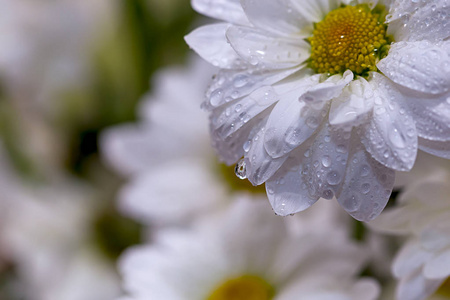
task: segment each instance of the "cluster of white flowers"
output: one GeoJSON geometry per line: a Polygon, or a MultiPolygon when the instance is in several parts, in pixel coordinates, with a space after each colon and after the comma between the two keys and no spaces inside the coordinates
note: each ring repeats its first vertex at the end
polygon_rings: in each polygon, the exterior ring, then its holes
{"type": "MultiPolygon", "coordinates": [[[[99,134],[100,159],[123,179],[121,187],[112,186],[118,179],[100,177],[112,191],[103,191],[60,170],[45,173],[45,182],[28,180],[19,176],[7,157],[6,143],[0,142],[0,281],[5,275],[19,298],[40,300],[362,300],[450,300],[450,118],[450,0],[190,0],[195,12],[221,21],[202,26],[187,34],[184,41],[201,57],[190,55],[188,65],[166,68],[153,75],[150,92],[140,102],[137,122],[112,126],[99,134]],[[93,200],[117,189],[117,211],[139,223],[143,230],[142,243],[126,249],[117,261],[117,268],[94,246],[95,221],[107,205],[93,200]]],[[[53,101],[67,88],[89,82],[89,58],[101,32],[118,11],[105,0],[63,0],[34,3],[27,0],[0,0],[0,42],[0,79],[7,98],[28,116],[37,116],[55,108],[38,100],[53,101]]],[[[128,4],[137,15],[141,5],[168,10],[173,3],[137,3],[128,4]]],[[[29,145],[38,140],[49,158],[56,146],[31,133],[29,145]]],[[[114,243],[123,237],[111,229],[110,241],[114,243]]],[[[33,132],[46,132],[30,121],[33,132]]],[[[171,14],[161,11],[161,20],[171,14]]]]}
{"type": "Polygon", "coordinates": [[[421,1],[269,0],[192,0],[192,7],[203,15],[226,21],[200,27],[186,36],[187,43],[215,69],[195,59],[187,69],[173,68],[160,73],[154,81],[155,92],[146,97],[139,110],[141,118],[138,124],[120,125],[105,132],[102,138],[102,149],[107,162],[128,179],[119,196],[119,205],[123,212],[146,224],[152,233],[146,244],[128,250],[119,262],[125,293],[122,299],[190,299],[227,300],[302,299],[310,300],[390,299],[403,300],[450,299],[450,191],[447,185],[450,175],[447,159],[450,155],[450,55],[449,6],[446,0],[421,1]],[[206,115],[197,106],[204,100],[202,108],[210,112],[209,126],[212,143],[223,164],[215,160],[209,146],[206,115]],[[393,237],[389,233],[408,235],[408,239],[393,237]],[[358,220],[371,222],[366,225],[349,217],[345,211],[358,220]],[[391,207],[381,213],[391,197],[391,207]],[[265,194],[256,186],[265,183],[265,194]],[[224,165],[236,166],[234,171],[224,165]]]}

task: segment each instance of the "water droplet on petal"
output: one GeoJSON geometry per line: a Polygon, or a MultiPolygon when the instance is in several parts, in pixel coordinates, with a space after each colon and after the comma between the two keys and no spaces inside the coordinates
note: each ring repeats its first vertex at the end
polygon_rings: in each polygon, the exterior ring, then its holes
{"type": "Polygon", "coordinates": [[[240,179],[245,179],[247,178],[246,171],[246,164],[244,159],[242,159],[236,164],[235,168],[235,172],[236,176],[240,179]]]}
{"type": "Polygon", "coordinates": [[[330,171],[327,175],[327,181],[330,185],[334,185],[338,184],[341,180],[341,178],[340,174],[336,171],[332,170],[334,171],[330,171]]]}
{"type": "Polygon", "coordinates": [[[329,167],[331,164],[331,160],[329,156],[326,155],[322,157],[322,165],[325,167],[329,167]]]}

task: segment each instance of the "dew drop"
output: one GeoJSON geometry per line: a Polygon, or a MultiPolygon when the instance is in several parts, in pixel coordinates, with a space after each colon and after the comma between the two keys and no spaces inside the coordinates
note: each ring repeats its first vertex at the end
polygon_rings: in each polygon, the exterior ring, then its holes
{"type": "Polygon", "coordinates": [[[327,181],[330,185],[334,185],[338,184],[341,180],[341,178],[340,174],[336,171],[332,170],[334,171],[330,171],[327,175],[327,181]]]}
{"type": "Polygon", "coordinates": [[[364,164],[361,168],[361,176],[363,177],[368,176],[370,171],[370,167],[369,166],[365,164],[365,166],[364,164]]]}
{"type": "Polygon", "coordinates": [[[239,75],[235,77],[233,81],[233,85],[237,88],[240,88],[244,86],[248,83],[248,76],[246,75],[239,75]]]}
{"type": "Polygon", "coordinates": [[[246,173],[246,164],[244,159],[242,159],[236,164],[235,168],[235,172],[236,176],[240,179],[245,179],[247,178],[246,173]]]}
{"type": "Polygon", "coordinates": [[[247,140],[244,144],[243,146],[243,150],[246,152],[248,152],[250,149],[252,142],[251,140],[247,140]]]}
{"type": "Polygon", "coordinates": [[[326,156],[323,156],[321,161],[323,166],[325,167],[329,167],[331,164],[331,158],[329,156],[325,155],[326,156]]]}
{"type": "Polygon", "coordinates": [[[363,194],[367,194],[370,190],[371,187],[369,183],[365,183],[361,185],[361,191],[363,194]]]}

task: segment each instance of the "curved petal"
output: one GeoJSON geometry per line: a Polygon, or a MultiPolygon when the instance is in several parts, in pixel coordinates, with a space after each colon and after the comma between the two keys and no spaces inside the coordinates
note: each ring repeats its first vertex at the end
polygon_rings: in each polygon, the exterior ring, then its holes
{"type": "Polygon", "coordinates": [[[305,26],[312,25],[311,22],[306,19],[295,9],[293,9],[292,0],[241,0],[242,6],[250,22],[257,27],[278,35],[282,35],[289,36],[294,34],[299,36],[305,26]]]}
{"type": "Polygon", "coordinates": [[[253,119],[252,119],[236,132],[223,139],[211,128],[211,137],[212,145],[218,154],[221,160],[223,160],[227,165],[231,165],[235,163],[244,156],[245,152],[243,148],[244,143],[248,140],[254,128],[259,128],[258,124],[267,122],[264,119],[265,116],[259,116],[253,119]]]}
{"type": "Polygon", "coordinates": [[[446,101],[450,98],[450,93],[439,95],[439,97],[426,95],[417,95],[419,93],[404,89],[400,91],[405,98],[405,102],[415,122],[418,134],[418,136],[431,141],[450,141],[450,101],[446,101]]]}
{"type": "Polygon", "coordinates": [[[225,69],[241,69],[246,67],[246,64],[229,44],[226,38],[226,31],[232,25],[224,23],[219,23],[217,24],[207,25],[198,28],[185,36],[185,40],[188,45],[204,59],[213,65],[225,69]]]}
{"type": "Polygon", "coordinates": [[[303,181],[307,183],[309,194],[313,197],[331,199],[340,192],[344,180],[350,146],[349,141],[352,133],[341,130],[333,130],[325,123],[316,136],[312,137],[312,144],[309,149],[305,152],[302,161],[302,175],[303,181]]]}
{"type": "Polygon", "coordinates": [[[380,61],[377,66],[387,77],[396,83],[416,91],[435,95],[448,92],[450,88],[450,41],[436,43],[432,43],[426,40],[415,42],[400,42],[392,44],[388,56],[380,61]]]}
{"type": "Polygon", "coordinates": [[[419,138],[419,149],[430,154],[440,157],[448,159],[450,159],[450,141],[440,142],[442,141],[433,141],[421,138],[419,138]]]}
{"type": "Polygon", "coordinates": [[[396,293],[397,299],[420,300],[426,299],[434,293],[443,282],[445,280],[432,280],[425,278],[420,269],[419,269],[406,277],[401,279],[398,285],[396,293]]]}
{"type": "Polygon", "coordinates": [[[412,239],[405,243],[405,244],[398,253],[392,265],[392,271],[393,275],[397,278],[405,277],[412,273],[417,269],[422,269],[422,266],[432,257],[432,253],[424,250],[416,239],[412,239]]]}
{"type": "Polygon", "coordinates": [[[147,224],[156,224],[160,225],[169,224],[177,224],[185,222],[197,213],[210,211],[213,207],[219,204],[222,195],[224,196],[226,192],[222,183],[210,177],[208,164],[200,160],[185,159],[173,161],[154,167],[151,172],[138,177],[132,182],[124,187],[120,192],[120,206],[123,211],[147,224]],[[206,197],[198,197],[199,192],[206,197]],[[173,187],[176,182],[176,188],[173,187]]]}
{"type": "Polygon", "coordinates": [[[332,101],[329,114],[329,123],[334,126],[341,127],[355,127],[361,124],[367,118],[368,114],[372,111],[374,103],[373,102],[373,89],[365,79],[361,77],[351,82],[343,91],[341,95],[340,95],[332,101]]]}
{"type": "MultiPolygon", "coordinates": [[[[324,19],[325,16],[332,10],[336,9],[341,4],[338,2],[344,2],[343,0],[339,1],[333,0],[305,0],[303,1],[292,1],[293,6],[304,19],[309,21],[311,24],[319,22],[324,19]]],[[[348,4],[350,3],[345,3],[348,4]]]]}
{"type": "Polygon", "coordinates": [[[274,158],[269,155],[264,147],[264,139],[265,127],[261,127],[252,138],[250,147],[245,155],[245,157],[247,176],[250,182],[255,185],[260,185],[271,177],[281,166],[285,161],[287,159],[287,155],[282,157],[274,158]]]}
{"type": "Polygon", "coordinates": [[[266,127],[266,131],[264,137],[264,144],[265,148],[270,155],[275,158],[282,156],[296,148],[313,134],[322,122],[326,113],[324,108],[317,110],[308,106],[303,102],[298,101],[299,97],[304,94],[307,88],[317,83],[320,76],[313,76],[300,81],[294,89],[283,93],[279,96],[281,100],[277,103],[271,112],[266,127]]]}
{"type": "Polygon", "coordinates": [[[359,132],[362,142],[370,154],[379,162],[389,168],[401,171],[407,171],[411,169],[415,161],[418,145],[417,133],[413,119],[409,115],[403,106],[402,96],[396,89],[392,83],[380,74],[374,73],[373,78],[370,82],[374,90],[374,111],[370,122],[364,125],[359,132]]]}
{"type": "Polygon", "coordinates": [[[214,78],[206,93],[205,109],[212,109],[239,98],[248,95],[260,87],[271,85],[293,74],[303,68],[303,66],[293,68],[284,70],[268,70],[270,71],[252,69],[240,71],[232,70],[221,70],[214,78]]]}
{"type": "MultiPolygon", "coordinates": [[[[300,151],[288,158],[281,168],[266,182],[266,189],[269,200],[275,213],[279,215],[286,216],[307,209],[316,202],[319,198],[310,196],[308,190],[306,183],[303,180],[301,175],[303,167],[301,160],[297,159],[304,156],[301,150],[300,151]]],[[[308,147],[306,144],[304,148],[308,147]]]]}
{"type": "Polygon", "coordinates": [[[337,195],[337,200],[346,211],[357,220],[364,221],[369,221],[373,219],[381,213],[388,201],[392,191],[395,177],[395,172],[385,167],[370,157],[370,155],[363,149],[362,145],[355,145],[349,156],[345,179],[341,193],[337,195]]]}
{"type": "Polygon", "coordinates": [[[299,65],[309,58],[309,52],[310,46],[302,39],[286,38],[271,36],[265,32],[255,28],[232,26],[227,30],[227,38],[231,45],[238,54],[250,64],[261,68],[274,69],[281,69],[293,67],[299,65]]]}
{"type": "Polygon", "coordinates": [[[386,17],[388,22],[388,34],[393,35],[396,41],[419,41],[423,40],[436,41],[442,41],[450,36],[450,31],[448,19],[450,12],[450,7],[447,0],[429,0],[427,1],[393,1],[390,10],[390,14],[386,17]]]}
{"type": "Polygon", "coordinates": [[[191,0],[192,7],[201,14],[217,19],[223,20],[235,24],[246,25],[250,25],[239,0],[191,0]]]}
{"type": "Polygon", "coordinates": [[[448,250],[441,253],[440,253],[428,261],[425,265],[423,271],[425,276],[430,279],[441,279],[446,278],[450,276],[450,250],[448,250]]]}
{"type": "Polygon", "coordinates": [[[253,92],[248,96],[242,98],[221,109],[217,109],[212,112],[211,125],[215,133],[221,138],[225,138],[234,133],[256,116],[266,109],[278,100],[278,96],[270,85],[259,89],[253,92]]]}
{"type": "Polygon", "coordinates": [[[316,108],[320,108],[323,106],[323,102],[329,101],[337,97],[341,94],[343,89],[352,81],[354,77],[353,73],[349,70],[346,70],[343,75],[334,75],[330,77],[325,81],[317,84],[308,89],[308,91],[299,97],[299,101],[303,101],[310,106],[316,108]]]}

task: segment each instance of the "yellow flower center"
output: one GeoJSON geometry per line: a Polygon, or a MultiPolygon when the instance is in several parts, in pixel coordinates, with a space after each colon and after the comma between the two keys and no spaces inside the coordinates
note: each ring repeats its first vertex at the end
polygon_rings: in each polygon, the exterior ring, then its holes
{"type": "Polygon", "coordinates": [[[249,275],[247,275],[237,278],[228,280],[217,288],[206,300],[269,300],[273,298],[274,294],[274,289],[264,280],[258,277],[249,275]]]}
{"type": "Polygon", "coordinates": [[[354,6],[344,6],[329,12],[323,20],[315,25],[313,36],[308,39],[311,45],[311,54],[309,65],[315,72],[331,75],[344,72],[350,70],[358,75],[364,75],[370,71],[377,71],[376,63],[381,58],[387,54],[388,46],[391,40],[386,35],[386,26],[383,22],[384,18],[379,9],[372,11],[367,5],[358,5],[354,6]]]}
{"type": "Polygon", "coordinates": [[[436,295],[438,295],[446,297],[450,297],[450,278],[449,278],[440,286],[441,287],[437,290],[436,295]]]}

